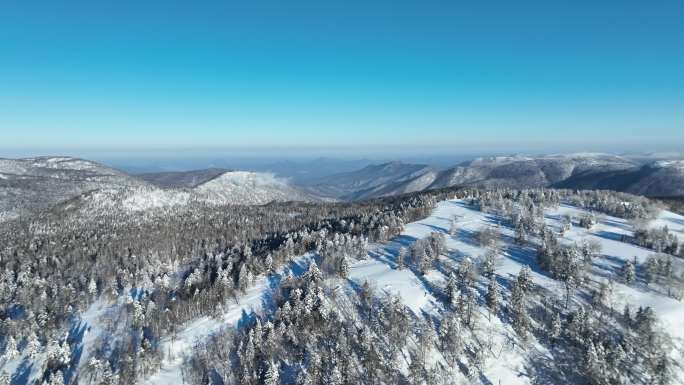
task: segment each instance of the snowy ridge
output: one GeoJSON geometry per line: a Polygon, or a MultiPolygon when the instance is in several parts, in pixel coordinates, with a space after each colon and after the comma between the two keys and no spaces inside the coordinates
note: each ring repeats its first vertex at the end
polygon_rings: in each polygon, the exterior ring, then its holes
{"type": "Polygon", "coordinates": [[[276,178],[271,174],[267,174],[239,171],[241,172],[227,172],[192,189],[182,188],[162,188],[151,186],[120,188],[109,188],[92,191],[66,203],[63,208],[80,210],[84,213],[91,213],[115,210],[122,210],[126,212],[139,212],[149,210],[170,209],[195,203],[210,205],[260,205],[275,201],[317,201],[316,197],[305,193],[292,186],[285,180],[276,178]]]}
{"type": "Polygon", "coordinates": [[[145,187],[147,183],[117,170],[90,161],[68,157],[40,157],[24,159],[0,159],[0,172],[3,176],[0,180],[0,220],[37,212],[51,207],[62,202],[72,199],[90,191],[101,189],[114,189],[145,187]]]}
{"type": "MultiPolygon", "coordinates": [[[[358,283],[368,279],[376,282],[378,288],[399,294],[406,305],[417,314],[424,312],[436,314],[443,310],[443,305],[437,301],[423,282],[427,281],[438,287],[443,287],[447,277],[434,269],[422,278],[410,271],[394,269],[394,262],[400,247],[409,245],[413,240],[427,237],[433,231],[447,233],[454,217],[460,233],[454,236],[447,236],[448,262],[455,264],[467,257],[476,261],[485,251],[468,236],[486,226],[496,225],[491,216],[471,208],[463,200],[441,202],[429,218],[408,225],[400,238],[371,252],[373,259],[357,263],[352,266],[350,277],[358,283]]],[[[653,251],[630,244],[606,238],[605,234],[620,234],[631,235],[628,221],[606,215],[600,223],[590,230],[574,226],[562,239],[568,243],[592,240],[602,244],[602,256],[594,265],[595,281],[600,282],[604,269],[619,270],[619,261],[626,261],[636,257],[639,262],[644,262],[653,251]]],[[[663,294],[641,287],[629,286],[615,282],[615,309],[622,309],[626,303],[632,307],[649,306],[654,309],[662,325],[673,338],[675,347],[671,354],[681,359],[684,346],[684,304],[663,294]]],[[[501,350],[501,356],[486,367],[484,373],[491,384],[532,384],[531,379],[525,375],[525,363],[535,359],[531,352],[521,350],[509,342],[517,339],[515,332],[496,318],[485,323],[496,331],[495,342],[501,350]]],[[[562,296],[562,285],[537,268],[534,255],[525,248],[506,243],[503,247],[503,256],[496,269],[496,275],[507,278],[514,278],[525,264],[532,266],[531,277],[536,284],[562,296]]],[[[657,227],[668,225],[680,238],[684,237],[684,217],[664,210],[651,226],[657,227]]],[[[546,221],[549,226],[559,227],[561,215],[581,216],[585,211],[571,206],[563,205],[558,209],[546,211],[546,221]]],[[[499,227],[503,238],[514,239],[513,231],[504,227],[499,227]]],[[[684,372],[679,368],[677,383],[684,383],[684,372]]],[[[537,354],[546,354],[543,347],[537,346],[537,354]]],[[[479,311],[484,318],[487,311],[482,307],[479,311]]]]}
{"type": "Polygon", "coordinates": [[[261,173],[242,171],[230,171],[222,174],[194,188],[203,200],[211,203],[232,204],[265,204],[274,201],[314,201],[318,199],[294,187],[285,180],[274,176],[270,173],[261,173]]]}
{"type": "Polygon", "coordinates": [[[668,161],[662,160],[664,161],[657,161],[652,164],[654,168],[670,168],[677,169],[681,171],[684,171],[684,160],[666,160],[668,161]]]}
{"type": "Polygon", "coordinates": [[[242,171],[229,171],[214,169],[182,173],[178,175],[152,175],[151,182],[178,184],[182,187],[160,187],[141,179],[91,161],[69,157],[38,157],[22,159],[0,159],[0,221],[58,206],[88,210],[123,210],[127,212],[135,212],[156,209],[166,209],[196,202],[214,205],[260,205],[275,201],[320,201],[321,199],[292,185],[286,179],[276,178],[273,174],[242,171]]]}
{"type": "MultiPolygon", "coordinates": [[[[501,218],[481,212],[463,200],[447,200],[439,203],[429,217],[406,225],[400,236],[386,243],[371,245],[367,259],[354,262],[350,268],[348,280],[330,278],[350,294],[366,281],[371,281],[383,292],[398,294],[402,301],[418,318],[427,315],[440,316],[446,308],[435,288],[442,288],[448,278],[441,269],[433,269],[423,276],[411,268],[397,270],[397,256],[401,247],[408,247],[436,232],[445,234],[446,251],[440,258],[440,263],[449,270],[465,260],[477,260],[487,251],[474,240],[474,235],[484,227],[495,226],[501,233],[500,258],[495,269],[496,276],[503,281],[513,280],[523,266],[531,266],[530,277],[538,289],[562,297],[563,289],[559,281],[553,279],[537,265],[534,249],[511,242],[515,236],[513,230],[501,224],[501,218]],[[450,231],[454,223],[458,231],[450,231]]],[[[176,385],[184,382],[181,367],[185,356],[191,354],[194,344],[226,328],[240,327],[241,322],[253,312],[270,312],[269,293],[288,271],[300,276],[315,255],[301,256],[275,276],[259,276],[237,303],[230,302],[218,307],[217,316],[196,319],[181,326],[175,338],[165,337],[160,341],[163,357],[160,370],[144,379],[139,383],[176,385]]],[[[489,340],[497,358],[486,362],[482,369],[483,383],[501,384],[534,384],[534,373],[529,372],[530,364],[541,357],[552,357],[546,346],[534,341],[522,342],[509,323],[495,315],[490,318],[484,305],[478,305],[477,312],[482,321],[474,336],[483,341],[489,340]]],[[[624,261],[644,261],[654,252],[620,240],[622,235],[632,235],[632,229],[629,221],[605,215],[590,229],[573,225],[561,238],[562,242],[571,243],[589,240],[599,242],[603,248],[592,266],[591,277],[597,283],[605,281],[605,272],[616,272],[624,261]]],[[[684,346],[684,304],[642,284],[627,285],[614,281],[613,307],[620,310],[626,303],[633,307],[649,306],[655,310],[660,324],[672,337],[671,356],[681,360],[684,346]]],[[[116,312],[116,307],[126,303],[127,297],[111,304],[100,298],[77,318],[72,329],[73,348],[80,352],[77,367],[81,380],[85,381],[85,371],[95,340],[112,332],[102,321],[103,316],[116,312]]],[[[18,374],[29,383],[35,381],[45,364],[45,351],[32,358],[22,356],[0,363],[0,369],[12,374],[18,374]]],[[[558,208],[545,210],[544,220],[551,229],[559,229],[564,216],[582,217],[587,211],[562,203],[558,208]]],[[[684,238],[684,216],[664,211],[649,225],[657,228],[667,225],[679,238],[684,238]]],[[[684,374],[681,367],[676,367],[676,383],[684,385],[684,374]]],[[[445,359],[436,351],[429,358],[428,362],[441,362],[445,359]]],[[[403,362],[400,371],[407,372],[408,364],[403,362]]]]}
{"type": "Polygon", "coordinates": [[[309,188],[318,194],[349,200],[365,199],[431,189],[455,186],[472,186],[486,188],[508,187],[513,188],[538,188],[542,187],[580,189],[605,189],[650,196],[684,196],[684,160],[663,160],[648,163],[626,157],[601,153],[572,153],[537,156],[515,155],[507,156],[482,157],[442,170],[434,169],[428,166],[394,162],[369,166],[357,171],[335,175],[321,180],[309,188]]]}
{"type": "MultiPolygon", "coordinates": [[[[454,218],[460,231],[455,235],[446,235],[447,252],[443,263],[454,266],[464,259],[477,260],[485,251],[470,236],[485,226],[497,225],[496,218],[476,210],[460,200],[440,202],[431,216],[423,220],[408,224],[400,237],[386,244],[374,244],[369,251],[369,259],[355,262],[351,266],[348,283],[342,286],[351,293],[365,281],[371,281],[383,292],[398,294],[402,301],[415,315],[430,314],[437,316],[445,310],[444,304],[437,299],[431,288],[443,286],[447,277],[437,269],[423,276],[410,269],[396,270],[396,257],[401,247],[406,247],[436,231],[447,234],[454,218]]],[[[533,384],[533,374],[528,372],[529,363],[549,353],[545,347],[535,342],[523,343],[509,324],[496,317],[487,318],[487,309],[480,307],[478,311],[483,322],[478,335],[481,339],[491,338],[491,343],[498,356],[496,360],[490,360],[482,370],[489,384],[533,384]]],[[[194,342],[205,338],[224,327],[235,325],[244,307],[266,310],[256,303],[269,290],[262,277],[239,305],[230,305],[219,318],[202,318],[187,325],[179,334],[180,338],[172,344],[166,340],[163,347],[171,353],[164,361],[162,371],[145,380],[145,384],[182,384],[179,374],[180,357],[190,349],[194,342]]],[[[608,269],[618,269],[620,261],[631,260],[634,256],[642,263],[653,251],[605,237],[604,233],[631,234],[626,220],[607,216],[591,230],[574,226],[563,238],[563,242],[571,243],[589,240],[600,242],[603,248],[602,255],[594,265],[595,281],[602,281],[600,273],[608,269]]],[[[673,338],[674,348],[671,353],[675,357],[681,357],[684,340],[684,304],[663,294],[638,286],[628,286],[615,282],[614,305],[617,310],[628,304],[633,307],[650,306],[655,310],[661,324],[673,338]]],[[[551,278],[537,267],[533,252],[528,248],[505,242],[502,248],[502,257],[496,267],[496,275],[506,280],[514,278],[525,264],[532,266],[531,277],[535,285],[562,297],[563,288],[559,282],[551,278]]],[[[559,227],[562,215],[582,216],[586,211],[567,205],[562,205],[557,209],[546,210],[546,221],[548,226],[559,227]]],[[[666,223],[679,235],[684,236],[684,217],[664,211],[651,225],[656,227],[666,223]]],[[[503,239],[513,239],[513,231],[499,226],[503,239]]],[[[441,355],[433,355],[429,361],[442,361],[441,355]]],[[[677,372],[680,384],[684,382],[683,372],[677,372]]],[[[408,363],[402,370],[407,371],[408,363]]]]}

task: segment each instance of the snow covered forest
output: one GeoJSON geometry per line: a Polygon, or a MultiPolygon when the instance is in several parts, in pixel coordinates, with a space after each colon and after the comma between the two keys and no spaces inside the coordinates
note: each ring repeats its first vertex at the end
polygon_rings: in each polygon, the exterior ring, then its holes
{"type": "Polygon", "coordinates": [[[660,203],[639,196],[603,191],[483,189],[453,187],[350,203],[273,203],[261,206],[207,205],[199,202],[138,212],[103,210],[86,215],[81,210],[54,210],[0,222],[0,384],[110,384],[267,384],[684,384],[684,306],[683,217],[670,211],[660,203]]]}

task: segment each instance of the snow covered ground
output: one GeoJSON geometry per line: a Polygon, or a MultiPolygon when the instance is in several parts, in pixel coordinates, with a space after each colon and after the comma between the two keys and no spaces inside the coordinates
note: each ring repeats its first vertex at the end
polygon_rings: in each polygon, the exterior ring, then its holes
{"type": "MultiPolygon", "coordinates": [[[[374,244],[369,251],[369,258],[355,263],[351,266],[349,280],[358,286],[367,280],[372,281],[379,290],[398,294],[406,305],[418,316],[422,314],[436,314],[445,309],[436,296],[434,287],[441,287],[446,277],[438,268],[423,276],[409,269],[396,270],[396,255],[401,247],[408,247],[418,239],[426,237],[433,232],[445,233],[448,252],[442,259],[445,264],[455,265],[465,258],[479,258],[484,252],[475,238],[478,231],[486,226],[498,226],[502,235],[501,257],[495,273],[504,280],[514,277],[524,265],[530,265],[533,283],[549,290],[563,292],[560,284],[550,277],[537,266],[533,249],[513,244],[514,231],[500,225],[500,218],[475,210],[460,199],[440,202],[431,216],[423,220],[407,224],[402,234],[388,244],[374,244]],[[455,218],[458,230],[453,236],[447,233],[455,218]]],[[[253,311],[267,310],[269,293],[287,271],[297,275],[303,273],[313,256],[307,255],[298,259],[277,276],[259,277],[255,283],[237,303],[227,303],[221,316],[200,318],[185,325],[176,336],[165,338],[162,342],[164,357],[161,371],[141,381],[145,385],[183,383],[181,369],[184,356],[190,353],[195,343],[226,327],[236,326],[253,311]]],[[[486,309],[480,308],[482,335],[491,335],[490,345],[496,358],[488,361],[483,373],[489,384],[531,384],[531,374],[527,372],[530,360],[551,357],[543,346],[532,343],[523,349],[510,325],[503,323],[496,317],[488,317],[486,309]]],[[[623,261],[635,258],[642,263],[653,251],[620,241],[620,236],[631,234],[631,226],[623,219],[602,215],[601,222],[589,230],[575,226],[562,237],[565,242],[578,242],[584,240],[597,240],[602,246],[602,256],[594,262],[593,279],[600,281],[616,271],[623,261]]],[[[621,309],[626,302],[633,307],[649,306],[654,309],[664,327],[672,336],[676,350],[672,354],[680,356],[684,343],[684,304],[652,289],[636,284],[629,287],[615,281],[614,298],[616,309],[621,309]]],[[[77,328],[83,330],[81,368],[86,364],[89,355],[88,346],[102,333],[103,327],[99,323],[100,316],[108,311],[108,307],[98,301],[83,314],[77,328]]],[[[26,368],[27,361],[19,358],[0,364],[2,369],[10,373],[28,370],[25,384],[33,380],[44,358],[38,357],[32,361],[32,367],[26,368]]],[[[660,227],[666,225],[684,238],[684,216],[665,211],[650,225],[660,227]]],[[[562,205],[556,209],[545,211],[545,220],[549,226],[559,226],[561,216],[568,214],[578,217],[584,212],[576,207],[562,205]]],[[[684,383],[684,373],[679,372],[679,383],[684,383]]]]}
{"type": "MultiPolygon", "coordinates": [[[[377,289],[398,294],[406,305],[416,314],[436,314],[443,310],[443,305],[434,295],[434,286],[442,285],[446,277],[435,269],[423,277],[409,269],[397,270],[395,260],[400,247],[407,247],[417,239],[426,237],[434,231],[447,233],[453,218],[457,219],[459,231],[455,236],[447,235],[448,259],[446,263],[456,264],[464,258],[477,258],[484,252],[475,239],[475,235],[484,226],[498,226],[498,218],[472,209],[462,200],[440,202],[430,217],[407,225],[401,236],[387,244],[374,244],[369,252],[369,259],[356,262],[351,267],[349,278],[357,286],[368,280],[374,283],[377,289]]],[[[486,310],[480,309],[484,329],[481,334],[492,334],[491,345],[497,358],[489,361],[483,373],[491,384],[530,384],[530,373],[526,372],[527,362],[540,357],[551,358],[543,346],[533,343],[523,349],[512,329],[496,317],[487,317],[486,310]]],[[[148,379],[144,384],[180,384],[180,365],[183,353],[189,351],[195,340],[204,338],[223,327],[236,324],[244,310],[250,308],[261,309],[260,300],[269,287],[263,277],[255,286],[250,289],[239,305],[229,308],[220,319],[202,318],[191,323],[182,331],[174,342],[164,341],[164,350],[169,349],[173,353],[164,361],[162,371],[148,379]]],[[[596,279],[601,279],[602,264],[616,264],[616,260],[627,260],[636,256],[641,262],[653,251],[612,239],[606,234],[630,234],[629,224],[623,219],[605,216],[600,224],[589,230],[575,226],[563,237],[568,243],[593,238],[602,244],[604,257],[597,261],[596,279]]],[[[624,303],[629,303],[633,306],[651,306],[659,316],[663,325],[675,339],[675,343],[681,348],[684,337],[684,304],[661,294],[638,286],[630,287],[616,282],[615,293],[616,308],[621,309],[624,303]]],[[[507,243],[514,235],[510,229],[500,227],[504,239],[503,254],[496,272],[501,277],[510,278],[518,274],[523,265],[532,265],[532,279],[537,285],[552,290],[562,291],[560,284],[537,268],[532,250],[507,243]]],[[[560,215],[569,214],[579,217],[583,211],[574,207],[563,205],[556,210],[546,211],[547,222],[551,225],[559,225],[560,215]]],[[[665,224],[674,230],[681,231],[684,217],[664,211],[654,223],[657,227],[665,224]]],[[[350,284],[347,290],[354,290],[350,284]]]]}
{"type": "MultiPolygon", "coordinates": [[[[484,253],[474,236],[485,226],[498,226],[499,219],[471,208],[464,201],[454,200],[440,203],[429,218],[408,224],[400,237],[386,245],[378,245],[369,253],[373,258],[353,264],[349,277],[359,284],[366,280],[374,281],[378,289],[398,293],[405,304],[417,314],[439,312],[443,307],[432,295],[431,286],[441,287],[446,277],[436,269],[424,276],[420,276],[408,269],[396,270],[395,258],[401,246],[407,247],[417,239],[426,237],[432,232],[441,232],[446,234],[448,253],[447,263],[457,263],[464,258],[477,258],[484,253]],[[457,221],[459,231],[454,237],[447,234],[454,217],[457,221]]],[[[626,220],[603,215],[602,221],[590,230],[575,226],[562,238],[567,242],[578,242],[584,240],[596,240],[602,244],[602,257],[595,260],[594,279],[603,280],[607,268],[616,271],[621,265],[621,261],[630,260],[636,256],[641,263],[654,251],[614,239],[616,235],[631,234],[631,228],[626,220]]],[[[530,384],[530,379],[524,371],[524,364],[534,356],[547,354],[542,346],[528,347],[524,352],[515,342],[515,332],[493,316],[490,321],[484,323],[486,327],[496,331],[492,344],[500,348],[499,358],[492,361],[483,372],[491,384],[530,384]]],[[[679,352],[672,353],[681,357],[681,350],[684,346],[684,303],[647,288],[636,285],[628,286],[615,282],[614,296],[615,308],[621,310],[627,302],[632,307],[649,306],[654,309],[664,327],[673,338],[679,352]]],[[[538,268],[532,250],[509,243],[514,237],[513,230],[500,226],[503,240],[502,257],[495,273],[505,278],[516,276],[524,265],[531,265],[533,282],[542,287],[562,293],[561,285],[538,268]]],[[[660,227],[666,224],[671,230],[683,233],[684,216],[665,211],[651,225],[660,227]]],[[[579,218],[584,210],[562,204],[557,210],[546,210],[546,220],[549,225],[559,226],[560,215],[569,214],[579,218]]],[[[483,319],[487,319],[486,309],[480,309],[483,319]]],[[[684,373],[680,373],[680,382],[684,384],[684,373]]]]}
{"type": "MultiPolygon", "coordinates": [[[[442,285],[446,277],[435,269],[423,277],[409,269],[397,270],[395,260],[400,247],[407,247],[417,239],[426,237],[435,231],[447,234],[448,258],[446,262],[456,264],[464,258],[477,258],[484,252],[475,239],[475,234],[484,226],[498,226],[498,219],[469,207],[463,200],[440,202],[430,217],[407,225],[401,236],[387,244],[374,244],[369,252],[369,259],[356,262],[351,267],[349,279],[359,285],[367,280],[372,281],[379,290],[399,294],[405,304],[416,314],[436,314],[443,310],[443,305],[433,295],[432,285],[442,285]],[[453,218],[457,219],[459,231],[454,237],[447,233],[453,218]]],[[[203,317],[188,324],[173,340],[165,339],[162,344],[166,355],[160,372],[144,380],[145,385],[182,384],[180,368],[184,354],[189,353],[194,343],[226,327],[236,325],[245,314],[262,309],[262,300],[274,283],[262,276],[238,303],[228,307],[220,318],[203,317]]],[[[543,346],[534,343],[524,349],[517,341],[516,334],[511,328],[496,317],[487,317],[486,310],[480,309],[486,334],[492,334],[491,345],[497,358],[489,361],[483,372],[490,384],[530,384],[530,373],[526,372],[526,362],[548,354],[543,346]]],[[[600,224],[589,230],[574,226],[563,239],[570,242],[593,238],[602,244],[604,258],[597,262],[596,273],[602,272],[601,264],[615,264],[617,260],[632,259],[635,255],[641,262],[653,251],[611,239],[605,234],[630,234],[629,225],[624,219],[605,216],[600,224]]],[[[639,287],[629,287],[616,282],[615,296],[617,308],[621,309],[624,302],[635,306],[651,306],[659,316],[663,325],[675,339],[675,344],[681,348],[684,344],[684,304],[659,293],[639,287]]],[[[503,254],[496,271],[499,276],[509,278],[517,275],[523,265],[532,265],[532,278],[536,285],[561,292],[560,284],[537,268],[532,250],[505,243],[515,235],[510,229],[500,227],[504,241],[503,254]]],[[[583,211],[574,207],[563,205],[556,210],[546,211],[547,222],[551,225],[559,225],[558,220],[562,214],[571,214],[579,217],[583,211]]],[[[681,231],[684,217],[665,211],[655,222],[658,227],[666,223],[671,229],[681,231]]],[[[300,262],[299,271],[304,271],[305,263],[300,262]]],[[[350,284],[347,290],[353,290],[350,284]]]]}
{"type": "Polygon", "coordinates": [[[260,312],[268,303],[268,295],[271,289],[275,288],[279,281],[289,273],[298,276],[304,273],[313,255],[305,255],[297,259],[275,276],[257,278],[256,282],[239,298],[239,302],[227,304],[225,310],[220,317],[203,317],[193,321],[184,326],[176,336],[166,338],[162,341],[160,349],[164,352],[164,357],[161,370],[143,381],[144,385],[182,384],[182,374],[181,367],[185,356],[191,353],[194,344],[227,327],[236,326],[245,318],[256,312],[260,312]]]}

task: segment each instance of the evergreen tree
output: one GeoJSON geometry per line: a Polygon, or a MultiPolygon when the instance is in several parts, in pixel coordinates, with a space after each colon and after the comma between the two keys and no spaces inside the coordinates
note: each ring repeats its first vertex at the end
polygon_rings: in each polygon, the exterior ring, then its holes
{"type": "Polygon", "coordinates": [[[644,269],[646,282],[648,284],[655,282],[657,278],[659,268],[658,261],[654,256],[650,256],[645,263],[644,269]]]}
{"type": "Polygon", "coordinates": [[[511,292],[511,298],[510,309],[513,320],[513,325],[515,329],[522,337],[526,337],[529,331],[531,325],[528,313],[526,307],[526,291],[521,286],[520,281],[517,280],[513,285],[511,292]]]}
{"type": "Polygon", "coordinates": [[[490,277],[494,274],[496,266],[496,252],[493,250],[489,250],[484,256],[481,265],[481,270],[482,274],[486,277],[490,277]]]}
{"type": "Polygon", "coordinates": [[[402,246],[399,250],[397,255],[396,264],[398,270],[401,270],[405,268],[406,262],[407,248],[402,246]]]}
{"type": "Polygon", "coordinates": [[[280,379],[279,369],[277,364],[272,361],[268,361],[267,368],[264,377],[264,385],[278,385],[280,382],[279,377],[280,379]]]}
{"type": "Polygon", "coordinates": [[[93,299],[97,294],[97,286],[96,281],[92,278],[91,278],[88,285],[88,293],[93,299]]]}
{"type": "Polygon", "coordinates": [[[452,308],[456,305],[459,294],[457,279],[454,273],[452,272],[447,279],[447,282],[444,290],[446,298],[448,303],[452,308]]]}
{"type": "Polygon", "coordinates": [[[26,343],[25,351],[29,358],[33,358],[34,356],[40,352],[41,346],[40,342],[36,334],[33,330],[31,330],[27,338],[27,345],[26,343]]]}
{"type": "Polygon", "coordinates": [[[491,318],[491,314],[497,314],[499,308],[500,302],[499,286],[496,281],[496,277],[492,275],[489,280],[486,296],[486,303],[489,310],[490,316],[491,318]]]}
{"type": "Polygon", "coordinates": [[[629,285],[634,282],[634,281],[636,277],[636,272],[635,267],[633,262],[629,260],[628,260],[626,261],[625,261],[622,267],[621,272],[620,274],[622,279],[625,284],[629,285]]]}
{"type": "Polygon", "coordinates": [[[518,222],[515,228],[515,242],[519,245],[523,245],[526,243],[527,239],[527,232],[522,222],[518,222]]]}
{"type": "Polygon", "coordinates": [[[549,329],[549,338],[554,346],[561,336],[562,330],[562,323],[561,318],[559,312],[555,312],[549,329]]]}
{"type": "Polygon", "coordinates": [[[2,357],[6,360],[10,360],[18,356],[20,354],[19,353],[16,340],[15,340],[14,336],[10,335],[6,340],[4,353],[3,353],[2,357]]]}
{"type": "Polygon", "coordinates": [[[518,285],[522,291],[526,293],[530,292],[532,286],[531,271],[529,265],[524,265],[521,269],[518,275],[516,280],[518,285]]]}
{"type": "Polygon", "coordinates": [[[420,352],[414,350],[414,351],[410,353],[410,361],[408,370],[409,372],[409,377],[411,384],[416,385],[421,385],[425,383],[426,373],[426,367],[425,362],[423,356],[420,352]]]}

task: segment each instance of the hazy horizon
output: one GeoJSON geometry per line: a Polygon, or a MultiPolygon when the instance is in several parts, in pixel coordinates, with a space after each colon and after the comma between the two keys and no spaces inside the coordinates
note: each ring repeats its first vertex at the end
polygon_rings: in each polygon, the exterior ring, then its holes
{"type": "Polygon", "coordinates": [[[647,161],[660,158],[684,159],[684,152],[679,151],[656,149],[652,151],[641,150],[607,151],[601,149],[565,150],[552,148],[522,151],[491,150],[437,149],[421,149],[393,148],[371,149],[367,148],[347,149],[336,148],[333,152],[329,149],[293,149],[263,150],[245,149],[238,151],[230,150],[207,152],[194,149],[121,151],[117,152],[71,151],[43,152],[28,151],[13,153],[0,151],[0,158],[27,158],[41,156],[71,156],[98,162],[132,174],[152,173],[174,171],[188,171],[215,168],[264,172],[271,172],[283,177],[292,178],[297,182],[308,180],[313,176],[324,176],[344,172],[355,171],[369,165],[397,161],[409,164],[421,164],[442,169],[451,167],[477,158],[498,156],[525,155],[533,156],[559,154],[598,153],[627,156],[634,159],[643,158],[647,161]]]}

